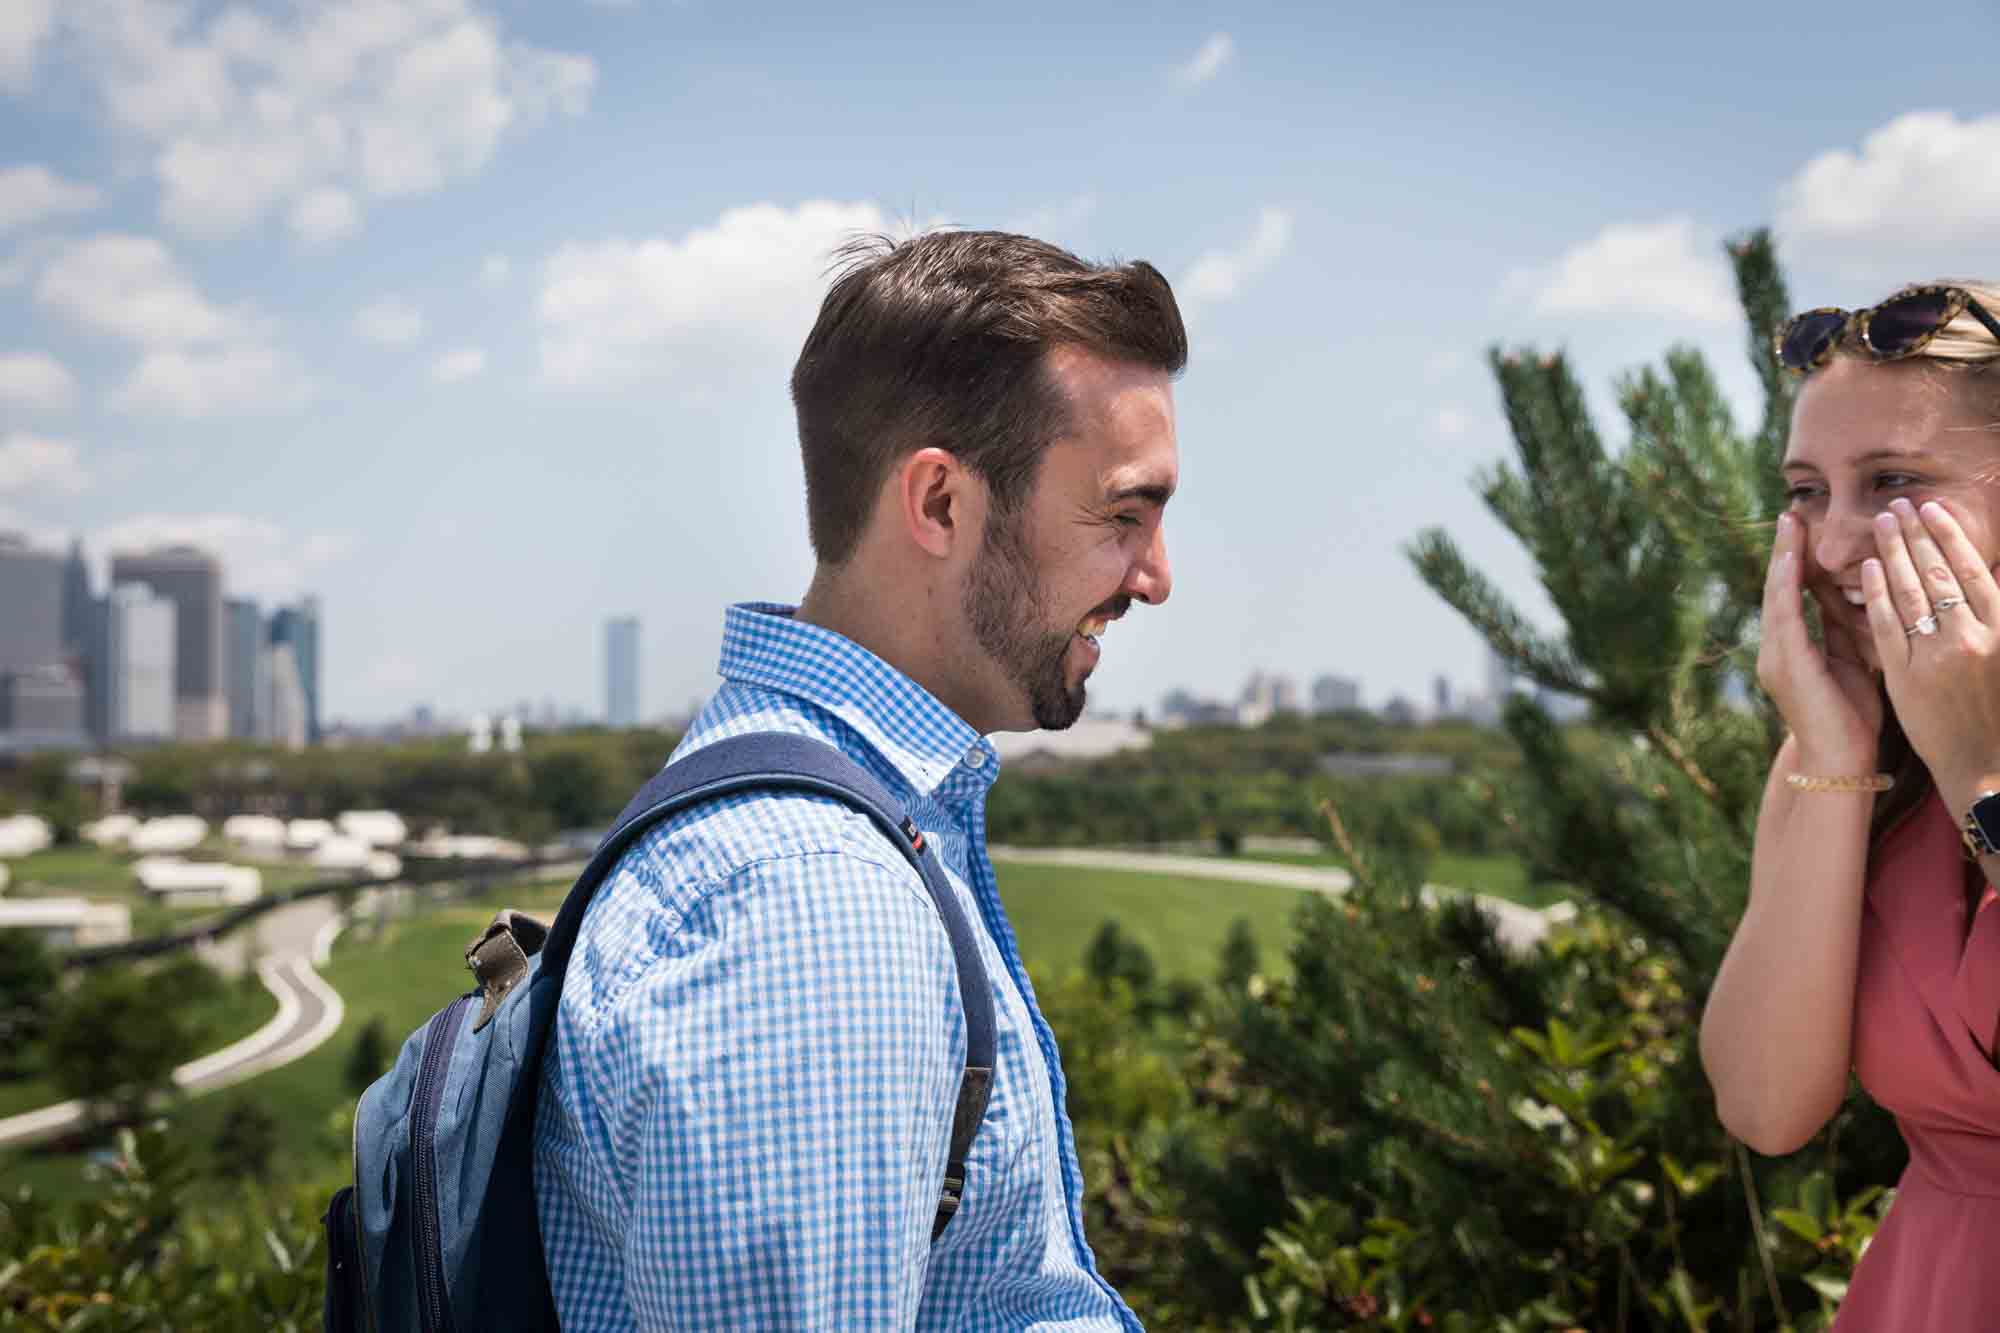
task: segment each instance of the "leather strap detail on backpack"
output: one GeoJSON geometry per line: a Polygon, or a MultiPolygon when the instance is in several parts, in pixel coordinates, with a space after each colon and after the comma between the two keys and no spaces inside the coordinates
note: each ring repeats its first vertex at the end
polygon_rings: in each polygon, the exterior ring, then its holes
{"type": "Polygon", "coordinates": [[[987,1108],[992,1082],[992,1069],[968,1065],[961,1083],[953,1119],[943,1191],[934,1222],[932,1239],[935,1243],[955,1215],[962,1197],[970,1148],[987,1108]]]}
{"type": "Polygon", "coordinates": [[[510,908],[501,910],[484,932],[467,946],[464,956],[478,983],[484,1001],[471,1029],[476,1033],[489,1022],[506,996],[529,971],[529,956],[539,951],[547,938],[548,928],[535,918],[510,908]]]}

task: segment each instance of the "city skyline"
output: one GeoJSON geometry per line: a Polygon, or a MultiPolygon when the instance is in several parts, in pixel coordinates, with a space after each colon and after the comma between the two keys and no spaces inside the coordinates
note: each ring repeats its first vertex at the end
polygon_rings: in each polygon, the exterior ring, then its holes
{"type": "Polygon", "coordinates": [[[1184,484],[1166,519],[1176,593],[1112,628],[1091,697],[1113,712],[1153,706],[1171,688],[1223,695],[1260,663],[1352,676],[1371,698],[1425,694],[1438,671],[1473,687],[1484,645],[1413,574],[1404,551],[1421,529],[1440,525],[1535,620],[1552,620],[1530,561],[1478,502],[1472,479],[1509,449],[1483,354],[1494,344],[1568,348],[1614,445],[1613,377],[1683,341],[1703,349],[1745,420],[1756,405],[1721,242],[1747,226],[1774,225],[1797,305],[1867,303],[1906,279],[1990,270],[2000,132],[1972,54],[2000,30],[1990,10],[1953,2],[1912,14],[1838,6],[1838,23],[1703,4],[1655,20],[1578,4],[1525,16],[1468,5],[1364,15],[1269,5],[1209,17],[1016,5],[1002,14],[875,5],[839,21],[804,5],[749,19],[721,8],[490,0],[204,7],[77,0],[1,30],[0,276],[0,525],[59,548],[79,533],[92,553],[192,542],[231,569],[230,593],[273,606],[318,594],[341,628],[316,655],[318,726],[547,695],[596,711],[602,622],[615,609],[647,625],[641,694],[663,712],[711,692],[724,602],[798,597],[811,574],[785,376],[821,293],[829,250],[852,233],[946,223],[1026,229],[1094,258],[1149,258],[1174,281],[1189,315],[1194,353],[1178,394],[1184,484]],[[1866,59],[1875,76],[1829,99],[1823,73],[1866,59]]]}
{"type": "Polygon", "coordinates": [[[225,565],[211,553],[185,543],[109,551],[104,558],[104,592],[98,594],[83,541],[73,538],[67,551],[37,546],[19,533],[0,531],[0,752],[165,741],[264,740],[295,749],[320,739],[319,602],[312,595],[264,614],[255,600],[227,595],[225,565]]]}

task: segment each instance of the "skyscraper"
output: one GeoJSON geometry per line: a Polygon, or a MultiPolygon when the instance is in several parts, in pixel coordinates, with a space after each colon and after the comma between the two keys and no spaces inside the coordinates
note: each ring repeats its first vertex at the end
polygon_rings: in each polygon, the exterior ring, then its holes
{"type": "Polygon", "coordinates": [[[244,599],[227,599],[225,603],[227,670],[226,675],[229,710],[229,735],[249,739],[259,738],[265,730],[261,720],[268,701],[268,648],[264,622],[257,603],[244,599]]]}
{"type": "Polygon", "coordinates": [[[319,604],[317,597],[305,597],[294,607],[281,607],[273,611],[270,622],[270,641],[274,648],[281,643],[290,647],[297,681],[303,701],[306,740],[315,744],[321,736],[321,710],[322,706],[319,604]]]}
{"type": "Polygon", "coordinates": [[[268,738],[281,747],[292,750],[302,749],[308,740],[309,708],[297,664],[294,642],[273,642],[268,653],[268,702],[265,712],[268,722],[268,738]]]}
{"type": "Polygon", "coordinates": [[[59,553],[31,547],[23,536],[0,532],[0,673],[35,670],[63,662],[63,558],[59,553]]]}
{"type": "Polygon", "coordinates": [[[639,621],[635,616],[608,618],[605,628],[606,714],[608,725],[615,728],[636,726],[639,721],[639,621]]]}
{"type": "Polygon", "coordinates": [[[213,556],[190,546],[170,546],[145,554],[113,554],[112,584],[146,583],[156,595],[175,604],[175,734],[182,739],[205,740],[226,736],[229,722],[221,567],[213,556]]]}
{"type": "Polygon", "coordinates": [[[106,733],[109,740],[173,739],[181,703],[177,691],[178,604],[157,595],[143,583],[115,583],[106,600],[106,733]]]}
{"type": "Polygon", "coordinates": [[[61,600],[61,638],[66,653],[80,657],[87,652],[91,632],[90,623],[93,612],[94,595],[80,537],[73,541],[63,572],[61,600]]]}

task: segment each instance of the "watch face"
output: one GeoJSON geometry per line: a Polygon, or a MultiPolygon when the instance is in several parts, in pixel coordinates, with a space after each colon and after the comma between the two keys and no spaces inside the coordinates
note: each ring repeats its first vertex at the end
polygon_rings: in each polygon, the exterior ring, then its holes
{"type": "Polygon", "coordinates": [[[1972,805],[1968,814],[1968,822],[1975,826],[1989,849],[2000,849],[2000,792],[1988,792],[1981,795],[1972,805]]]}

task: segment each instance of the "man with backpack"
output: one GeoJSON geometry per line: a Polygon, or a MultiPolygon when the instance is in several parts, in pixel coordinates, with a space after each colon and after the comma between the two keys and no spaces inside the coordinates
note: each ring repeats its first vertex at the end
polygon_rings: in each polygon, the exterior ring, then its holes
{"type": "Polygon", "coordinates": [[[1037,1008],[985,855],[984,805],[998,762],[986,732],[1068,727],[1078,717],[1106,628],[1135,602],[1163,603],[1171,588],[1161,520],[1179,473],[1171,382],[1186,363],[1186,335],[1170,286],[1151,265],[1092,266],[1053,246],[1003,233],[948,232],[851,245],[792,374],[816,572],[801,606],[735,605],[725,615],[718,690],[662,775],[728,739],[781,734],[828,747],[898,807],[905,846],[835,787],[741,788],[682,804],[615,852],[575,933],[544,1053],[534,1127],[534,1191],[553,1302],[564,1329],[1132,1329],[1138,1321],[1096,1271],[1081,1228],[1081,1183],[1055,1043],[1037,1008]]]}

